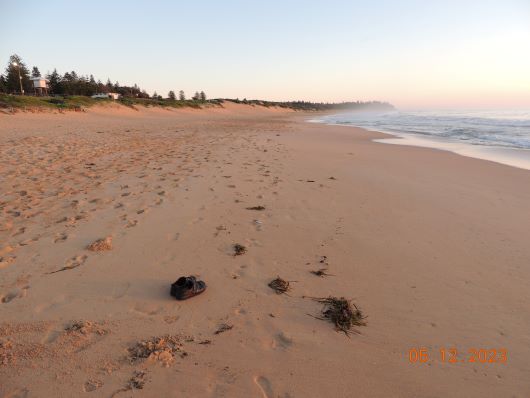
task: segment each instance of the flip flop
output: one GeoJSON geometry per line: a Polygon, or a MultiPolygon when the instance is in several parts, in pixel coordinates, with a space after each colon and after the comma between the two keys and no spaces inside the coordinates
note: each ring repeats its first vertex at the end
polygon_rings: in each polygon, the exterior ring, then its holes
{"type": "Polygon", "coordinates": [[[206,285],[204,281],[197,281],[193,275],[188,277],[181,277],[171,285],[171,289],[170,294],[178,300],[184,300],[200,294],[206,290],[206,285]]]}

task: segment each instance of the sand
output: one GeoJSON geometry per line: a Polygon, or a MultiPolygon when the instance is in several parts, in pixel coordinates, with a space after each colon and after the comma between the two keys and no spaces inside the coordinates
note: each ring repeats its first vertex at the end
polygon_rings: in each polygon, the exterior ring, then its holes
{"type": "Polygon", "coordinates": [[[93,109],[85,113],[0,115],[0,397],[8,397],[314,397],[525,397],[530,395],[530,246],[527,239],[530,223],[530,171],[428,149],[372,143],[383,135],[355,128],[304,123],[312,115],[233,104],[223,109],[178,110],[110,108],[93,109]],[[331,296],[350,298],[364,313],[366,324],[347,336],[320,318],[323,305],[309,298],[331,296]],[[170,284],[180,276],[192,274],[208,283],[204,294],[179,303],[169,295],[170,284]],[[469,349],[507,349],[507,363],[467,362],[469,349]],[[426,348],[431,356],[426,363],[409,363],[410,348],[426,348]],[[279,295],[267,285],[278,276],[290,282],[288,292],[279,295]],[[442,362],[439,349],[458,348],[458,363],[442,362]],[[244,245],[247,251],[234,257],[234,244],[244,245]],[[331,275],[320,277],[310,272],[323,268],[331,275]]]}

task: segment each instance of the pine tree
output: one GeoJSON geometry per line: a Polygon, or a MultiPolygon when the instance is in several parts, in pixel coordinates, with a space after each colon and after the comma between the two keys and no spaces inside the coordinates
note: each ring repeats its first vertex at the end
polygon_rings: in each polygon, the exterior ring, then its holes
{"type": "Polygon", "coordinates": [[[206,100],[206,95],[204,91],[201,91],[200,94],[200,101],[205,102],[206,100]]]}
{"type": "Polygon", "coordinates": [[[39,67],[34,66],[32,69],[31,77],[41,77],[41,74],[38,68],[39,67]]]}
{"type": "Polygon", "coordinates": [[[185,94],[183,90],[180,90],[179,93],[179,100],[183,101],[187,98],[185,98],[185,94]]]}
{"type": "Polygon", "coordinates": [[[0,75],[0,93],[7,93],[7,87],[6,80],[4,76],[5,75],[0,75]]]}
{"type": "Polygon", "coordinates": [[[49,82],[49,86],[51,93],[56,94],[63,94],[63,91],[61,83],[61,77],[58,73],[56,69],[54,69],[54,71],[46,76],[49,82]]]}
{"type": "Polygon", "coordinates": [[[169,90],[168,97],[171,101],[172,100],[176,100],[176,96],[174,91],[171,90],[170,92],[169,90]]]}
{"type": "Polygon", "coordinates": [[[31,88],[31,83],[29,79],[29,70],[18,55],[15,54],[10,57],[5,73],[5,76],[7,88],[7,91],[13,93],[18,92],[19,94],[21,89],[20,87],[22,83],[22,91],[29,91],[31,88]]]}
{"type": "Polygon", "coordinates": [[[192,100],[197,101],[200,99],[200,95],[199,92],[195,92],[194,97],[193,95],[192,100]]]}

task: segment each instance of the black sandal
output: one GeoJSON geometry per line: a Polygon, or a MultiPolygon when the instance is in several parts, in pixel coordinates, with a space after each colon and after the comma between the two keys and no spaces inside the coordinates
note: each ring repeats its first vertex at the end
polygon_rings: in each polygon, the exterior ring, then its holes
{"type": "Polygon", "coordinates": [[[206,285],[204,281],[197,281],[193,275],[188,277],[181,277],[171,285],[170,294],[178,300],[184,300],[200,294],[206,290],[206,285]]]}

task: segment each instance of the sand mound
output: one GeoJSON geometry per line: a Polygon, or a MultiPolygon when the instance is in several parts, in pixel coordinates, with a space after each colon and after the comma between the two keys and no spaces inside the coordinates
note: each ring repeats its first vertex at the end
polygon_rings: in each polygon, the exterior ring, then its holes
{"type": "Polygon", "coordinates": [[[108,251],[112,249],[112,238],[113,237],[109,236],[108,237],[96,240],[96,241],[87,246],[87,250],[99,252],[97,251],[108,251]]]}
{"type": "Polygon", "coordinates": [[[145,360],[152,362],[160,362],[163,366],[168,367],[173,363],[176,355],[183,357],[187,356],[187,354],[183,349],[183,345],[179,337],[170,335],[166,335],[164,336],[156,337],[136,343],[133,347],[129,348],[129,358],[132,364],[145,360]]]}

